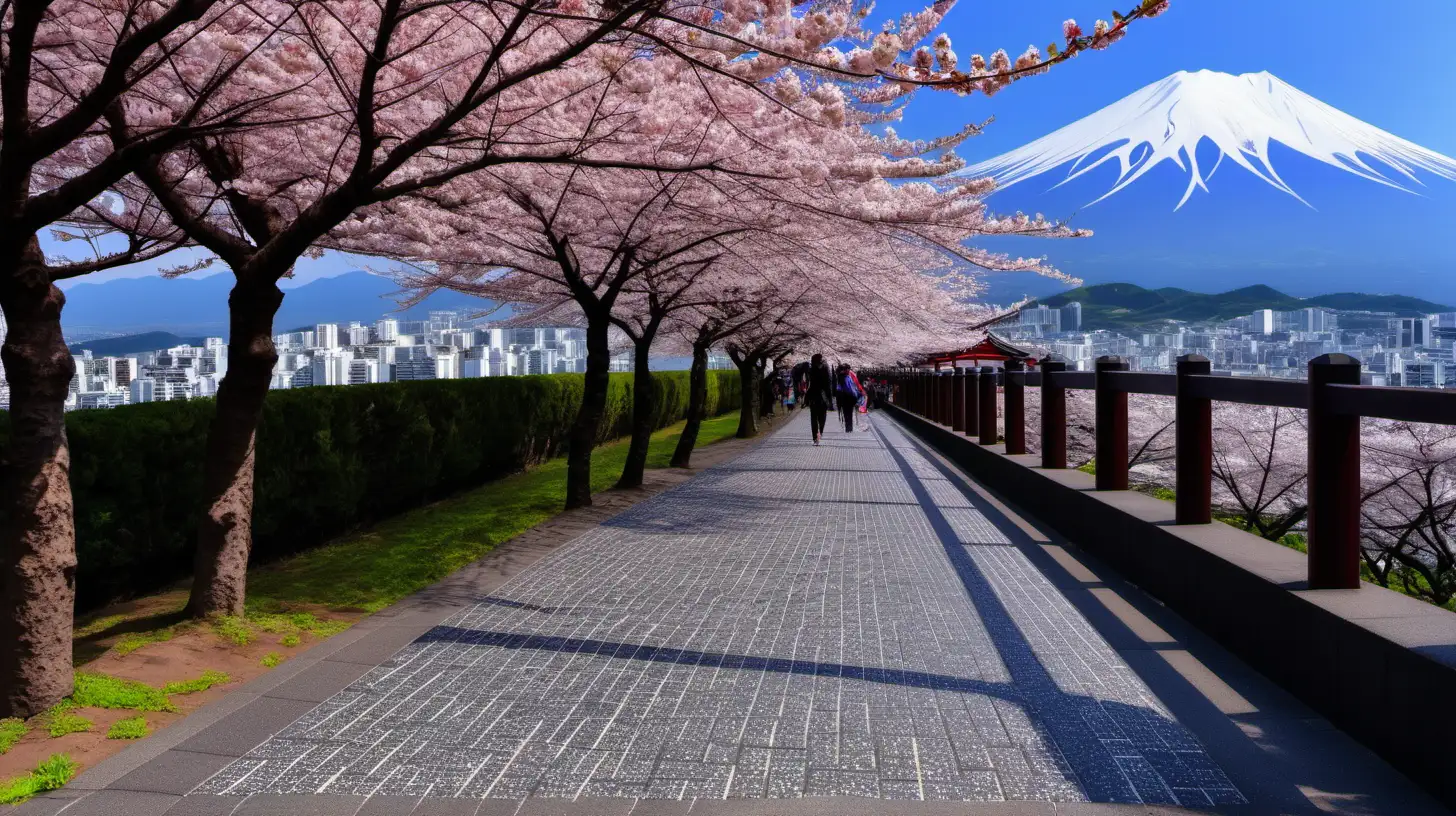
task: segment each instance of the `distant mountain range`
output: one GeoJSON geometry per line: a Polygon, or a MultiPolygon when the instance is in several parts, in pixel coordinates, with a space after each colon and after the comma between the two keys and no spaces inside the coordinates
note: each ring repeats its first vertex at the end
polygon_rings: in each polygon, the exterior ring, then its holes
{"type": "Polygon", "coordinates": [[[202,345],[204,337],[183,337],[167,332],[157,331],[117,337],[112,337],[71,344],[70,348],[74,352],[89,350],[95,357],[116,356],[163,349],[184,345],[202,345]]]}
{"type": "MultiPolygon", "coordinates": [[[[68,337],[168,332],[184,335],[226,336],[228,332],[228,296],[234,280],[227,273],[200,278],[163,279],[159,277],[120,279],[94,284],[79,284],[67,290],[62,322],[68,337]]],[[[395,299],[399,287],[389,279],[363,271],[354,271],[289,289],[273,324],[280,332],[289,327],[327,322],[374,321],[388,314],[401,319],[423,319],[429,310],[456,309],[489,310],[491,301],[453,292],[438,292],[420,304],[401,312],[395,299]]]]}
{"type": "Polygon", "coordinates": [[[1057,308],[1073,302],[1081,302],[1083,329],[1121,329],[1145,326],[1168,320],[1189,322],[1233,319],[1260,309],[1286,311],[1316,307],[1338,310],[1388,312],[1403,316],[1453,311],[1451,307],[1409,296],[1338,293],[1298,299],[1265,285],[1255,285],[1217,294],[1198,293],[1174,287],[1151,289],[1128,283],[1114,283],[1081,287],[1039,300],[1041,304],[1057,308]]]}

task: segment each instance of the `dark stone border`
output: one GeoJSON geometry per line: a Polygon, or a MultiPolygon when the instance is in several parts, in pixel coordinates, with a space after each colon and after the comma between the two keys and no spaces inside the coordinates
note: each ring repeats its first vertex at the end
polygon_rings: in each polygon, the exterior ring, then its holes
{"type": "Polygon", "coordinates": [[[1355,590],[1305,590],[1306,556],[1224,524],[1175,525],[1173,504],[1131,491],[1095,492],[1093,476],[1074,470],[1041,470],[1037,456],[1004,454],[1004,445],[981,446],[969,438],[894,406],[885,407],[903,426],[1012,503],[1100,559],[1386,759],[1450,807],[1456,806],[1456,667],[1456,614],[1371,584],[1355,590]]]}

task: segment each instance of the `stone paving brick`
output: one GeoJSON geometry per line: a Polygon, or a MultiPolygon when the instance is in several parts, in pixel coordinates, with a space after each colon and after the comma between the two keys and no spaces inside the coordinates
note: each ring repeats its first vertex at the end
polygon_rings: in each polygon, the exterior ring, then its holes
{"type": "Polygon", "coordinates": [[[378,664],[203,784],[197,792],[229,795],[311,793],[440,798],[454,806],[505,799],[565,802],[579,798],[716,799],[852,796],[890,799],[1094,801],[1205,806],[1243,801],[1234,785],[1071,603],[1042,575],[984,509],[889,421],[875,417],[870,433],[829,434],[823,447],[807,445],[806,421],[798,418],[755,450],[628,510],[574,541],[392,654],[384,643],[339,652],[341,660],[378,664]]]}

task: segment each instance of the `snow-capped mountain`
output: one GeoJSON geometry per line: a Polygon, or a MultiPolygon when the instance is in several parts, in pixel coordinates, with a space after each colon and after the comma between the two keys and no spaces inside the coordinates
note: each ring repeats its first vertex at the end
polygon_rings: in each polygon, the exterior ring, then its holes
{"type": "Polygon", "coordinates": [[[1092,204],[1118,192],[1166,160],[1188,173],[1188,184],[1175,209],[1182,208],[1197,187],[1208,191],[1207,183],[1226,158],[1303,203],[1304,199],[1280,177],[1269,158],[1272,141],[1339,169],[1406,192],[1420,183],[1418,170],[1456,181],[1456,159],[1431,151],[1333,108],[1266,72],[1236,75],[1203,70],[1174,74],[1027,145],[962,170],[957,175],[994,177],[1003,188],[1070,164],[1058,187],[1112,161],[1120,169],[1116,184],[1092,204]],[[1207,138],[1218,151],[1217,158],[1206,171],[1199,164],[1198,145],[1207,138]]]}

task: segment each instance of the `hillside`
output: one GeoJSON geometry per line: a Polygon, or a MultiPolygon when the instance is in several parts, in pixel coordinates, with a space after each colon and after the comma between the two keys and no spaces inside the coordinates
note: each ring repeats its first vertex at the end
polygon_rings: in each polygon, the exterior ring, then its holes
{"type": "Polygon", "coordinates": [[[1265,308],[1282,311],[1314,307],[1343,310],[1391,312],[1404,316],[1451,311],[1451,307],[1403,295],[1374,295],[1359,293],[1336,293],[1307,298],[1296,298],[1264,285],[1251,286],[1216,294],[1200,293],[1173,287],[1151,290],[1134,284],[1116,283],[1081,287],[1040,300],[1046,306],[1059,307],[1075,301],[1083,304],[1083,329],[1122,329],[1146,326],[1169,320],[1186,322],[1228,320],[1265,308]]]}
{"type": "Polygon", "coordinates": [[[94,340],[70,345],[71,351],[77,353],[89,349],[95,357],[122,355],[169,348],[181,345],[202,345],[203,337],[183,337],[167,332],[147,332],[138,334],[94,340]]]}

